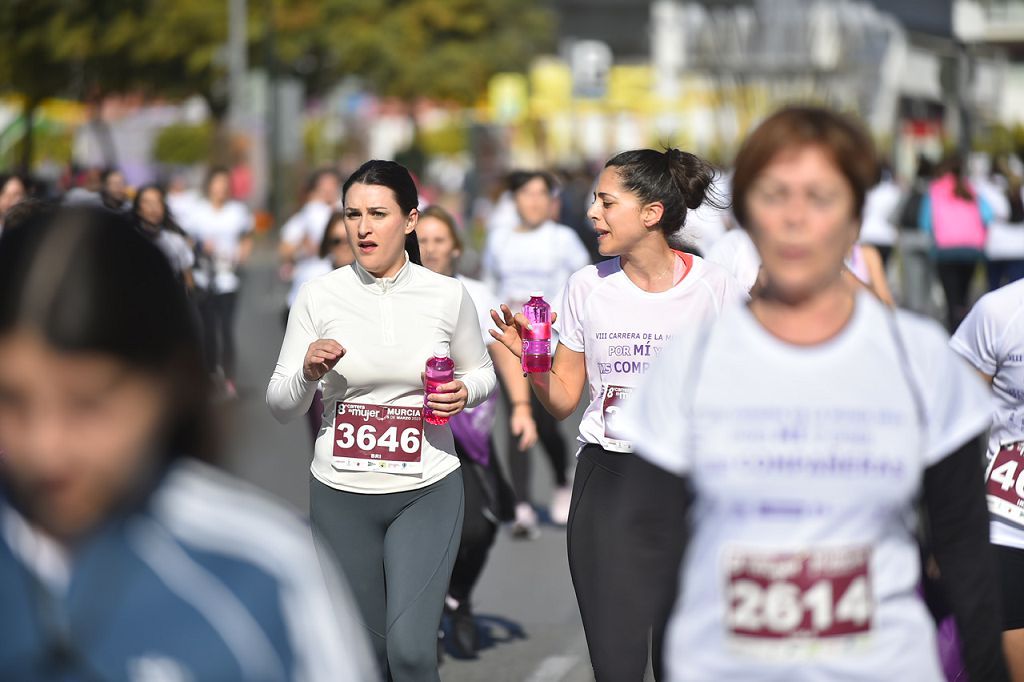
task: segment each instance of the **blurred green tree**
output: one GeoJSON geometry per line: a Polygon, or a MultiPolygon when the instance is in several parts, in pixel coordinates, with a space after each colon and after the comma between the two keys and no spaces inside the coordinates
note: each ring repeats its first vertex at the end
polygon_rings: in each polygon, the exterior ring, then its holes
{"type": "Polygon", "coordinates": [[[337,75],[358,74],[377,93],[410,101],[423,97],[473,105],[484,93],[490,76],[501,71],[523,71],[534,56],[553,47],[553,16],[543,0],[323,0],[322,38],[325,42],[327,66],[337,75]]]}

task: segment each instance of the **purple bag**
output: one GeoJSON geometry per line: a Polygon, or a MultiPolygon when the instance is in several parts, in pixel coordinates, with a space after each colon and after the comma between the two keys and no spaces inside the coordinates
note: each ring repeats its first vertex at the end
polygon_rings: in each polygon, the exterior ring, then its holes
{"type": "Polygon", "coordinates": [[[948,682],[970,682],[962,659],[959,636],[955,621],[952,616],[948,616],[940,621],[937,631],[937,640],[941,665],[944,674],[948,682]]]}

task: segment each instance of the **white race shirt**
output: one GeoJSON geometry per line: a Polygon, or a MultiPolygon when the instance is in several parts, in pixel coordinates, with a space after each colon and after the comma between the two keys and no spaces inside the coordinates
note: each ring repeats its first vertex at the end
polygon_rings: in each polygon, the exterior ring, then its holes
{"type": "Polygon", "coordinates": [[[835,680],[942,680],[932,618],[915,591],[920,579],[915,509],[924,471],[985,429],[990,419],[990,401],[982,381],[948,348],[946,335],[934,322],[902,312],[891,312],[865,292],[858,294],[853,317],[835,338],[812,347],[787,344],[764,329],[746,306],[733,307],[704,329],[689,327],[664,352],[626,413],[627,428],[643,457],[668,471],[688,477],[694,488],[693,532],[681,571],[680,595],[670,622],[665,649],[670,680],[818,681],[835,680]],[[810,637],[792,637],[795,622],[812,631],[810,637]],[[842,636],[818,637],[818,633],[842,627],[842,636]]]}
{"type": "MultiPolygon", "coordinates": [[[[314,249],[319,249],[333,209],[331,205],[317,200],[310,200],[281,227],[281,241],[294,247],[299,247],[307,240],[313,244],[314,249]]],[[[288,308],[292,305],[302,284],[323,273],[318,252],[296,259],[291,285],[287,300],[288,308]]]]}
{"type": "Polygon", "coordinates": [[[214,272],[212,283],[208,273],[201,268],[196,269],[194,276],[198,288],[211,289],[216,293],[231,293],[237,291],[240,282],[236,272],[241,239],[251,232],[253,225],[252,215],[243,203],[236,201],[229,201],[216,210],[208,201],[204,200],[194,208],[191,221],[187,228],[196,241],[211,248],[214,272]]]}
{"type": "Polygon", "coordinates": [[[896,213],[902,201],[903,194],[899,185],[890,180],[885,180],[874,187],[866,194],[860,237],[860,242],[880,246],[891,246],[896,243],[898,234],[897,228],[894,223],[896,219],[896,213]]]}
{"type": "Polygon", "coordinates": [[[467,406],[479,405],[490,394],[496,382],[491,360],[484,346],[474,304],[460,282],[409,262],[392,278],[377,279],[356,263],[333,271],[304,284],[291,310],[281,351],[267,391],[267,402],[273,414],[283,423],[306,413],[319,382],[306,381],[301,370],[309,344],[318,339],[335,339],[347,352],[320,382],[324,406],[323,425],[315,443],[311,472],[323,484],[348,492],[376,494],[406,491],[425,487],[444,478],[459,466],[450,427],[423,423],[422,472],[415,474],[373,470],[361,471],[340,470],[334,466],[334,436],[335,410],[338,402],[421,408],[424,396],[422,378],[423,367],[439,343],[448,341],[457,377],[465,383],[468,394],[467,406]]]}
{"type": "Polygon", "coordinates": [[[747,297],[739,283],[722,268],[690,254],[680,254],[687,266],[686,274],[678,284],[664,292],[646,292],[631,281],[622,269],[619,257],[586,267],[571,276],[559,308],[559,317],[555,324],[561,344],[573,351],[584,353],[590,400],[580,425],[579,442],[599,445],[611,451],[632,452],[632,446],[618,430],[615,423],[625,404],[671,338],[680,330],[717,317],[725,307],[744,301],[747,297]]]}
{"type": "MultiPolygon", "coordinates": [[[[981,372],[993,377],[992,388],[996,401],[989,436],[987,455],[990,460],[999,452],[1000,445],[1024,440],[1024,280],[1018,280],[985,295],[978,301],[950,340],[951,347],[981,372]]],[[[993,517],[991,528],[992,543],[1024,550],[1024,529],[993,517]]]]}
{"type": "Polygon", "coordinates": [[[715,242],[706,254],[706,260],[719,265],[735,277],[745,290],[749,292],[756,282],[760,270],[761,260],[756,248],[745,229],[737,227],[728,231],[720,239],[715,242]]]}
{"type": "Polygon", "coordinates": [[[568,226],[549,221],[532,230],[501,229],[489,235],[483,257],[484,279],[502,302],[508,304],[515,310],[529,299],[532,291],[541,290],[548,301],[557,301],[570,274],[590,263],[589,254],[576,233],[568,226]]]}
{"type": "Polygon", "coordinates": [[[180,234],[167,229],[161,229],[154,242],[158,246],[168,259],[175,273],[180,275],[186,270],[192,268],[195,262],[195,255],[186,238],[180,234]]]}
{"type": "Polygon", "coordinates": [[[472,299],[476,309],[482,337],[485,347],[497,342],[487,331],[496,328],[490,316],[490,310],[500,311],[500,303],[491,290],[484,282],[457,274],[456,279],[462,283],[472,299]]]}

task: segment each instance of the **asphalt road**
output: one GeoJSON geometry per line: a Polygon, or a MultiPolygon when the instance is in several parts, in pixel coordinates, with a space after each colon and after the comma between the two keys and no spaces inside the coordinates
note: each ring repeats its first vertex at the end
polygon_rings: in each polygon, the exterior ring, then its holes
{"type": "MultiPolygon", "coordinates": [[[[532,541],[512,540],[506,529],[501,532],[474,598],[483,649],[476,660],[459,660],[447,655],[441,670],[442,681],[453,682],[486,680],[490,682],[580,682],[593,679],[566,560],[564,528],[546,525],[538,539],[532,541]]],[[[272,243],[260,242],[249,268],[240,297],[238,326],[239,356],[239,399],[224,406],[225,467],[303,512],[308,513],[308,466],[311,456],[311,442],[303,421],[282,426],[272,419],[263,396],[284,334],[281,316],[285,289],[277,280],[272,243]]],[[[533,452],[534,498],[542,503],[549,500],[553,484],[542,453],[533,452]]],[[[577,421],[572,419],[563,424],[566,440],[573,440],[577,421]]],[[[499,430],[505,429],[505,421],[499,416],[499,430]]],[[[500,432],[496,440],[503,444],[500,432]]]]}

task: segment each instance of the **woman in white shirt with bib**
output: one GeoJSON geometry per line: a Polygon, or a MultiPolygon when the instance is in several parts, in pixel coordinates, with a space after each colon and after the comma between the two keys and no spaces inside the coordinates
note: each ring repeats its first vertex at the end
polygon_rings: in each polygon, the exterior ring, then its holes
{"type": "MultiPolygon", "coordinates": [[[[761,252],[763,287],[748,306],[736,306],[710,324],[692,326],[673,340],[628,407],[625,422],[641,456],[693,491],[687,546],[679,577],[679,594],[664,643],[669,680],[817,681],[822,680],[942,680],[933,622],[916,590],[920,581],[917,504],[921,499],[928,516],[929,543],[960,631],[970,680],[1006,680],[999,635],[999,603],[976,440],[990,422],[990,405],[982,382],[949,350],[944,332],[932,321],[891,310],[843,277],[843,260],[857,238],[864,197],[878,173],[870,139],[859,124],[826,109],[793,106],[768,117],[742,145],[735,164],[733,209],[761,252]]],[[[646,508],[624,510],[628,519],[645,519],[646,508]]]]}
{"type": "MultiPolygon", "coordinates": [[[[653,626],[656,676],[660,678],[657,651],[674,590],[675,568],[682,546],[683,487],[659,476],[656,468],[632,454],[632,445],[620,430],[619,415],[668,340],[683,329],[714,317],[747,297],[740,284],[721,267],[671,248],[668,239],[684,225],[688,213],[705,203],[715,170],[695,156],[673,148],[663,152],[648,149],[624,152],[611,159],[603,170],[588,214],[598,234],[600,254],[617,257],[582,269],[571,276],[556,311],[559,340],[550,373],[529,374],[534,393],[549,413],[562,420],[572,414],[588,384],[590,401],[580,426],[581,449],[572,494],[567,536],[569,563],[597,681],[642,680],[648,659],[648,637],[653,626]],[[638,481],[651,516],[640,526],[624,526],[618,513],[626,479],[638,481]],[[639,540],[656,537],[660,552],[643,554],[647,545],[639,540]],[[669,555],[667,570],[661,554],[669,555]]],[[[502,334],[491,332],[516,354],[522,354],[519,330],[526,320],[503,305],[504,318],[492,315],[502,334]]]]}
{"type": "Polygon", "coordinates": [[[1002,589],[1004,646],[1015,682],[1024,681],[1024,584],[1020,581],[1024,573],[1024,437],[1024,280],[1018,280],[986,294],[975,305],[952,337],[949,345],[976,369],[990,385],[996,404],[989,433],[987,452],[986,488],[990,519],[990,537],[995,548],[1002,589]]]}
{"type": "Polygon", "coordinates": [[[282,423],[306,412],[319,385],[323,393],[324,417],[311,468],[311,518],[323,551],[330,551],[347,576],[380,664],[392,680],[437,680],[436,633],[460,536],[463,514],[463,485],[450,427],[425,423],[422,371],[440,343],[449,345],[456,378],[425,399],[436,415],[450,417],[485,400],[496,384],[491,361],[483,344],[474,303],[459,280],[434,273],[410,261],[404,246],[416,227],[418,194],[408,170],[391,161],[368,161],[349,178],[342,189],[347,236],[354,249],[356,262],[310,281],[302,287],[291,310],[281,352],[267,392],[268,406],[282,423]]]}

